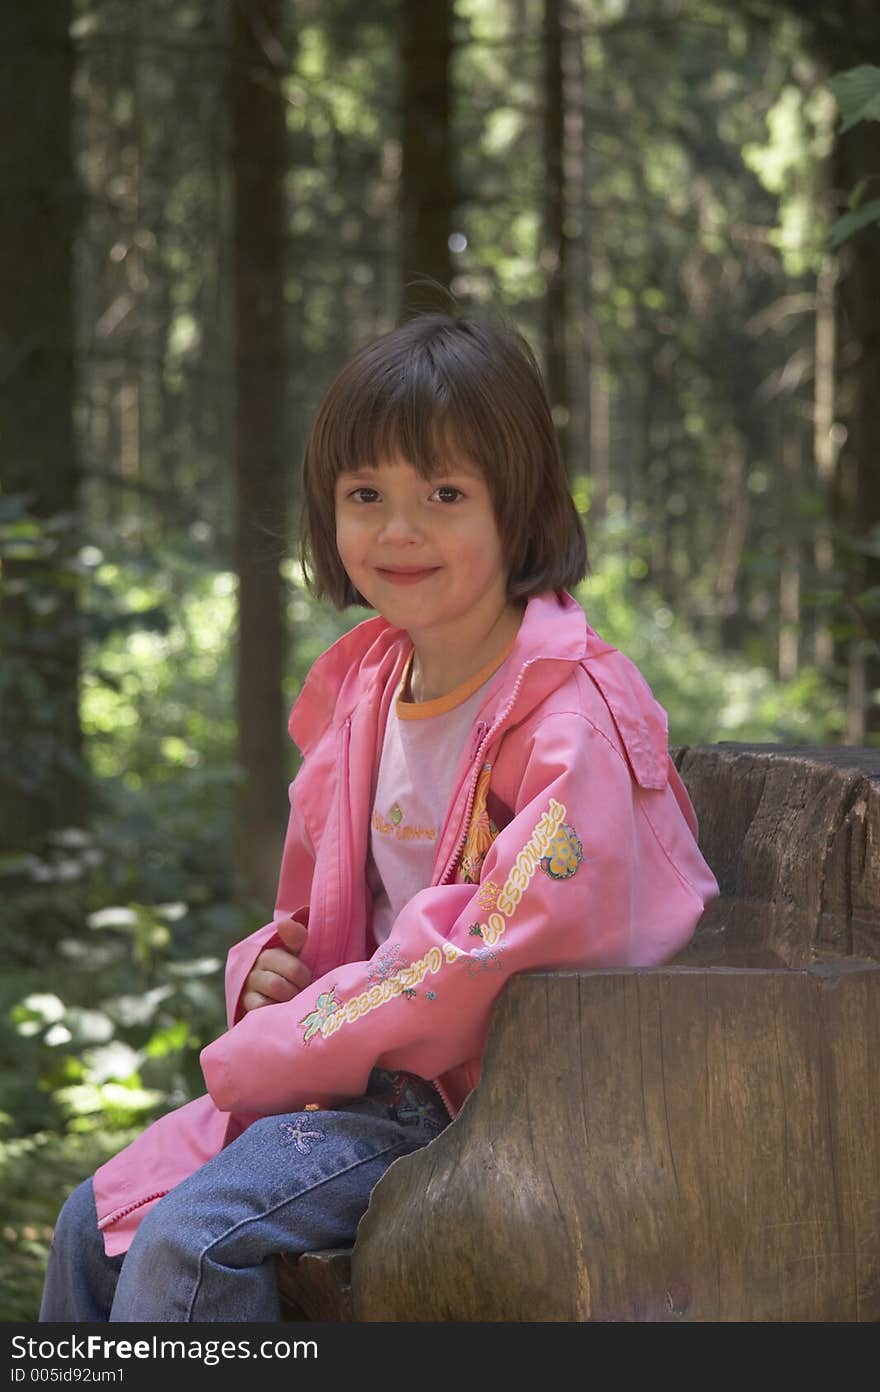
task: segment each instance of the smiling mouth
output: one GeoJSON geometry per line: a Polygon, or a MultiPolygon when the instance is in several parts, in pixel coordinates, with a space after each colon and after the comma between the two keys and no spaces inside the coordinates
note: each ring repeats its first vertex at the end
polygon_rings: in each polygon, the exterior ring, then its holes
{"type": "Polygon", "coordinates": [[[380,576],[391,583],[404,585],[417,583],[436,573],[440,567],[422,567],[390,568],[376,567],[377,571],[380,576]]]}

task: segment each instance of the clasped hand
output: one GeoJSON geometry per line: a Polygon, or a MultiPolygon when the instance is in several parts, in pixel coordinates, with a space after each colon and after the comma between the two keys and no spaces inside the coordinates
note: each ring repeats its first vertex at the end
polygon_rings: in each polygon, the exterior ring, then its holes
{"type": "Polygon", "coordinates": [[[260,954],[245,981],[242,1002],[244,1013],[269,1004],[289,1001],[310,983],[312,978],[310,970],[300,959],[299,955],[306,941],[307,929],[294,918],[276,920],[275,928],[284,945],[266,948],[260,954]]]}

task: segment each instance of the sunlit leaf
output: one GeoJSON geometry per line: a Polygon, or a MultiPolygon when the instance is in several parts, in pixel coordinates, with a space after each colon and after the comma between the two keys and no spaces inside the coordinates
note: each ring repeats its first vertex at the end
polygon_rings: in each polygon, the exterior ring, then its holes
{"type": "Polygon", "coordinates": [[[125,930],[132,930],[136,928],[138,923],[138,916],[135,910],[127,906],[112,906],[95,912],[89,915],[87,919],[88,926],[93,929],[117,928],[125,930]]]}
{"type": "Polygon", "coordinates": [[[171,1053],[179,1052],[184,1048],[191,1037],[190,1027],[187,1021],[180,1020],[153,1035],[146,1045],[145,1052],[149,1058],[161,1058],[171,1053]]]}

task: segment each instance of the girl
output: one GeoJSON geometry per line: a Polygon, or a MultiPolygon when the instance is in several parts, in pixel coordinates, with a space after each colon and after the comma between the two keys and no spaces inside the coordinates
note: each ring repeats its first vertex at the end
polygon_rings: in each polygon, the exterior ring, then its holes
{"type": "Polygon", "coordinates": [[[201,1053],[208,1093],[158,1121],[70,1196],[56,1228],[41,1314],[43,1320],[263,1321],[280,1318],[273,1255],[351,1245],[374,1184],[393,1160],[436,1137],[475,1087],[493,1003],[511,972],[655,965],[684,946],[718,887],[697,849],[694,811],[668,754],[666,718],[637,669],[593,632],[567,590],[585,575],[585,541],[561,466],[541,377],[527,344],[508,329],[432,314],[411,321],[359,351],[328,389],[313,424],[304,465],[303,561],[313,593],[379,610],[332,646],[312,668],[290,718],[290,732],[304,756],[294,784],[274,920],[231,951],[226,972],[229,1029],[201,1053]]]}

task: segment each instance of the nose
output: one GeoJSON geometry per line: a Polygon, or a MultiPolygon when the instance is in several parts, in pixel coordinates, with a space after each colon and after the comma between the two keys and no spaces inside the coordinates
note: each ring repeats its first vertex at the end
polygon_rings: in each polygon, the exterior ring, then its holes
{"type": "Polygon", "coordinates": [[[421,531],[418,520],[413,509],[402,506],[392,506],[383,518],[380,534],[380,541],[390,545],[407,545],[421,541],[421,531]]]}

